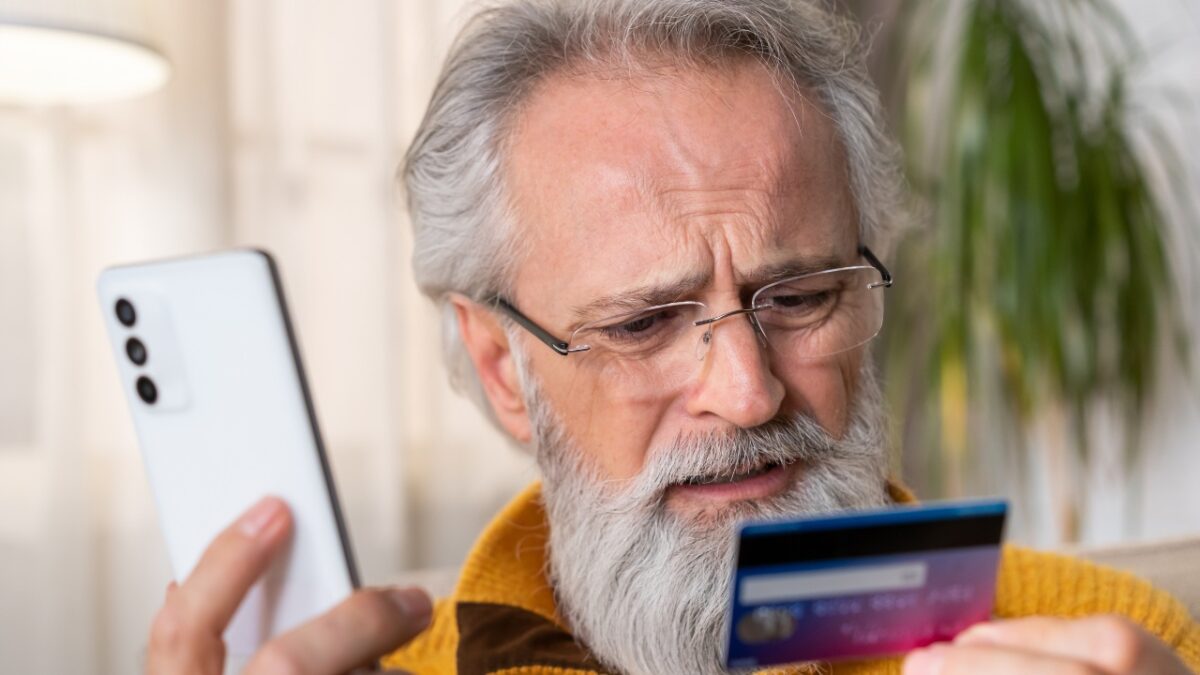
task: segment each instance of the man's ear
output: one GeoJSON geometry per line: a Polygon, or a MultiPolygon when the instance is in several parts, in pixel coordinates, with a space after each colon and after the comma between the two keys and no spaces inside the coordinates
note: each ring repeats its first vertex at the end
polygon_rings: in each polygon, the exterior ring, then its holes
{"type": "Polygon", "coordinates": [[[531,437],[531,425],[516,367],[507,335],[494,313],[484,306],[458,294],[451,294],[449,300],[454,306],[460,334],[493,411],[501,426],[519,443],[528,443],[531,437]]]}

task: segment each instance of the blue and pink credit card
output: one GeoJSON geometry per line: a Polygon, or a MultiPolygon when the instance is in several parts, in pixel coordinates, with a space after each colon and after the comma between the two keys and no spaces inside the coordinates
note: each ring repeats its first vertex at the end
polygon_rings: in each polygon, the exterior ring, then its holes
{"type": "Polygon", "coordinates": [[[738,534],[738,550],[725,649],[726,667],[737,670],[787,663],[873,657],[901,653],[938,641],[949,640],[970,625],[991,618],[1007,503],[997,500],[939,503],[743,525],[738,534]]]}

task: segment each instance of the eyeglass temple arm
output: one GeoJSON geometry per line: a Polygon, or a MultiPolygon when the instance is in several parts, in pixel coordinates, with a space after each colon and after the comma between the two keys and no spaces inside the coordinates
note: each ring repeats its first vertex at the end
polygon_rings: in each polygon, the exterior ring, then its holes
{"type": "Polygon", "coordinates": [[[492,304],[556,352],[565,356],[572,352],[567,342],[557,338],[527,317],[514,306],[502,298],[497,296],[491,299],[492,304]]]}
{"type": "Polygon", "coordinates": [[[875,268],[880,272],[882,279],[882,285],[890,288],[893,284],[893,277],[889,270],[884,265],[866,245],[859,246],[859,253],[875,268]]]}

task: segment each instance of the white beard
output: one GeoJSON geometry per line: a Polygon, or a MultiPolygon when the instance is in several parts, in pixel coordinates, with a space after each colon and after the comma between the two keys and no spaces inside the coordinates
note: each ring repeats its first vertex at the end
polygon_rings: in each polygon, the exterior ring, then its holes
{"type": "Polygon", "coordinates": [[[599,477],[539,395],[537,383],[525,377],[535,429],[538,461],[544,475],[543,496],[549,523],[549,575],[561,614],[578,640],[609,668],[635,675],[695,675],[723,673],[721,655],[734,552],[734,527],[745,518],[785,517],[843,509],[882,506],[888,502],[886,483],[888,461],[884,442],[885,414],[873,369],[865,366],[847,430],[842,439],[833,439],[814,421],[801,415],[730,434],[681,438],[669,447],[652,449],[641,473],[629,481],[606,481],[599,477]],[[765,500],[737,503],[718,511],[683,517],[667,510],[664,501],[666,487],[695,476],[737,472],[762,462],[800,462],[797,481],[785,492],[765,500]]]}

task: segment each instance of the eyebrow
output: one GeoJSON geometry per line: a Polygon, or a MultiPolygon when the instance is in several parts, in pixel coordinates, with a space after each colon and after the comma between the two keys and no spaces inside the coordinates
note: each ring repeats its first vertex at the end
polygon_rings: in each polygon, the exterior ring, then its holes
{"type": "Polygon", "coordinates": [[[647,307],[674,302],[708,284],[711,278],[711,273],[706,272],[699,274],[692,274],[672,281],[636,287],[598,298],[573,310],[575,321],[583,321],[625,311],[634,311],[647,307]]]}
{"type": "MultiPolygon", "coordinates": [[[[686,275],[675,280],[635,287],[598,298],[572,310],[575,324],[627,311],[632,311],[682,300],[710,283],[712,276],[710,272],[686,275]]],[[[762,266],[738,277],[739,287],[758,287],[783,279],[823,271],[854,264],[834,255],[819,255],[802,257],[762,266]]]]}
{"type": "Polygon", "coordinates": [[[858,259],[857,254],[854,260],[848,262],[839,256],[830,254],[813,256],[800,257],[778,263],[766,265],[754,269],[738,277],[739,285],[743,287],[753,287],[760,286],[784,279],[854,265],[858,259]]]}

